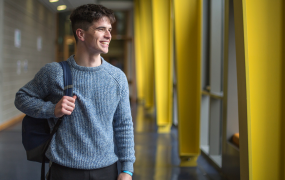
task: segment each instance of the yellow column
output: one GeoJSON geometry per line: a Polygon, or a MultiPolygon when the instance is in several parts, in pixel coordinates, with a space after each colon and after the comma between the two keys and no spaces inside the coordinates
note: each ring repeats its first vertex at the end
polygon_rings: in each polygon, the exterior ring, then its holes
{"type": "Polygon", "coordinates": [[[178,127],[179,133],[179,152],[181,159],[181,166],[196,166],[196,161],[200,151],[199,143],[200,135],[200,116],[201,78],[201,56],[202,22],[202,0],[174,0],[175,22],[176,57],[177,69],[177,82],[178,104],[178,117],[179,123],[178,127]]]}
{"type": "Polygon", "coordinates": [[[143,75],[145,79],[144,85],[145,101],[145,106],[150,114],[151,113],[153,112],[154,104],[154,72],[153,51],[153,38],[152,17],[152,10],[151,6],[152,6],[151,0],[141,0],[139,1],[140,19],[140,35],[141,35],[140,39],[142,42],[142,46],[141,50],[142,56],[142,61],[144,64],[144,70],[143,75]]]}
{"type": "Polygon", "coordinates": [[[246,0],[239,1],[235,0],[234,4],[236,36],[238,85],[240,133],[240,150],[241,172],[241,179],[260,180],[277,179],[275,180],[284,179],[284,158],[282,150],[283,145],[282,138],[283,133],[281,131],[282,125],[284,131],[284,123],[281,122],[284,109],[282,109],[282,96],[282,88],[284,84],[282,69],[284,54],[282,53],[283,23],[282,0],[269,1],[265,0],[246,1],[246,0]]]}
{"type": "Polygon", "coordinates": [[[172,123],[172,89],[173,84],[172,77],[172,57],[173,53],[172,49],[173,29],[171,14],[172,4],[172,0],[152,0],[153,24],[154,55],[155,71],[155,89],[156,105],[158,132],[161,133],[169,133],[172,123]]]}
{"type": "MultiPolygon", "coordinates": [[[[285,142],[285,131],[284,133],[285,125],[285,110],[284,112],[285,106],[285,69],[285,53],[284,49],[285,45],[285,37],[284,32],[282,40],[283,40],[282,46],[283,52],[282,57],[283,55],[282,62],[282,91],[280,92],[284,92],[282,94],[282,104],[281,109],[282,115],[281,123],[282,121],[281,127],[280,127],[282,135],[281,142],[281,162],[281,179],[284,180],[285,180],[285,170],[284,172],[285,166],[285,142]]],[[[283,0],[283,7],[282,5],[283,14],[282,31],[283,32],[285,31],[285,11],[285,3],[283,0]]]]}
{"type": "Polygon", "coordinates": [[[144,89],[145,84],[144,69],[144,65],[142,53],[141,27],[141,17],[139,5],[139,0],[135,0],[134,3],[134,32],[135,50],[136,67],[136,71],[137,89],[137,97],[139,101],[143,101],[145,96],[144,89]]]}

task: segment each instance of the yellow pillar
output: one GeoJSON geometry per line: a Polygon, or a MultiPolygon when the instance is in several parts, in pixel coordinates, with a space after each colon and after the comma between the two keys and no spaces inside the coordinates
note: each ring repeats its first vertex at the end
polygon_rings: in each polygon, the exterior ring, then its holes
{"type": "Polygon", "coordinates": [[[172,0],[152,0],[153,22],[154,57],[155,69],[155,86],[156,108],[158,131],[160,133],[169,133],[172,123],[172,89],[173,84],[172,77],[173,77],[172,70],[173,67],[172,62],[173,50],[172,52],[173,26],[173,21],[171,17],[172,0]]]}
{"type": "Polygon", "coordinates": [[[242,0],[243,1],[234,0],[236,44],[238,83],[240,134],[240,144],[241,178],[243,180],[249,179],[252,180],[284,179],[284,140],[282,143],[282,136],[284,136],[284,123],[282,123],[284,102],[282,102],[282,95],[284,88],[284,74],[282,70],[284,55],[282,50],[283,40],[283,14],[282,10],[283,0],[277,0],[273,1],[261,0],[250,1],[242,0]]]}
{"type": "Polygon", "coordinates": [[[137,97],[139,101],[144,101],[145,94],[144,93],[144,86],[145,82],[144,71],[144,64],[142,54],[142,49],[141,30],[141,18],[139,4],[139,0],[135,0],[134,3],[134,34],[135,50],[136,68],[136,72],[137,90],[137,97]]]}
{"type": "MultiPolygon", "coordinates": [[[[281,123],[282,121],[281,128],[282,135],[281,142],[282,147],[281,152],[281,161],[282,161],[281,165],[281,169],[285,170],[285,153],[282,152],[285,152],[285,131],[284,133],[285,125],[285,110],[284,112],[285,106],[285,70],[285,51],[283,51],[283,58],[282,63],[283,61],[282,68],[282,104],[282,115],[281,123]]],[[[285,29],[285,9],[285,3],[283,0],[283,7],[282,5],[283,15],[282,30],[284,33],[285,29]]],[[[285,36],[283,32],[283,36],[282,40],[283,40],[282,46],[284,50],[285,44],[285,36]]],[[[285,180],[285,171],[283,171],[283,173],[281,175],[281,179],[284,180],[285,180]]]]}
{"type": "Polygon", "coordinates": [[[143,75],[145,79],[144,85],[145,101],[145,106],[150,114],[151,113],[153,112],[154,104],[154,72],[153,51],[153,38],[152,17],[152,10],[151,6],[152,6],[151,0],[141,0],[139,1],[140,21],[140,35],[141,35],[140,39],[142,42],[142,46],[141,50],[142,56],[142,61],[144,64],[144,70],[143,75]]]}
{"type": "MultiPolygon", "coordinates": [[[[282,112],[281,117],[282,117],[281,121],[282,123],[280,128],[281,130],[282,135],[281,140],[281,162],[281,179],[284,180],[285,180],[285,170],[284,172],[285,166],[285,142],[285,130],[284,132],[285,126],[285,92],[284,94],[285,90],[285,51],[283,51],[282,57],[283,55],[282,62],[282,91],[280,91],[284,93],[282,93],[282,97],[281,112],[282,112]]],[[[283,0],[283,4],[282,8],[283,12],[282,32],[283,32],[285,31],[285,17],[285,3],[283,0]]],[[[284,32],[283,34],[283,38],[282,39],[283,41],[282,46],[284,50],[285,44],[285,37],[284,32]]]]}
{"type": "Polygon", "coordinates": [[[176,57],[177,69],[177,84],[178,106],[178,114],[179,146],[179,153],[181,160],[181,166],[196,166],[196,161],[200,151],[200,109],[201,87],[201,52],[202,30],[202,0],[174,0],[175,22],[176,57]]]}

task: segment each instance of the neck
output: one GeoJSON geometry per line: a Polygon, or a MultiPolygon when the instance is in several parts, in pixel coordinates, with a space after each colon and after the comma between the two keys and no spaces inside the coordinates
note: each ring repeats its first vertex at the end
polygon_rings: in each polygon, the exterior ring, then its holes
{"type": "Polygon", "coordinates": [[[74,57],[75,61],[79,66],[90,67],[96,67],[101,65],[101,59],[100,54],[92,54],[86,51],[85,52],[85,48],[80,48],[80,45],[79,47],[78,45],[77,50],[74,57]]]}

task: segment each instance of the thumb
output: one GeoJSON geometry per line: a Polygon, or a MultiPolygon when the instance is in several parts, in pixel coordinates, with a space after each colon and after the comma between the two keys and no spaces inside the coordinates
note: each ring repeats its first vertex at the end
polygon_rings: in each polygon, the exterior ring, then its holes
{"type": "Polygon", "coordinates": [[[75,95],[72,97],[75,99],[78,97],[75,95]]]}

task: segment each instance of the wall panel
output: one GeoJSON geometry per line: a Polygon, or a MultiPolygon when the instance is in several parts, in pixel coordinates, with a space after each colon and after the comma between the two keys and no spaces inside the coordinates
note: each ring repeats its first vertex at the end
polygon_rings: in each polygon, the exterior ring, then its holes
{"type": "MultiPolygon", "coordinates": [[[[2,71],[1,67],[3,66],[3,26],[4,12],[3,14],[4,8],[4,0],[0,0],[0,92],[4,92],[2,90],[2,71]]],[[[2,114],[2,107],[0,103],[0,122],[1,124],[2,114]]],[[[2,102],[2,98],[0,95],[0,102],[2,102]]]]}
{"type": "Polygon", "coordinates": [[[39,69],[47,63],[55,61],[55,41],[56,23],[55,14],[51,12],[36,0],[3,0],[3,26],[0,27],[3,33],[1,64],[1,102],[0,106],[2,111],[0,121],[1,124],[21,113],[15,108],[14,103],[15,93],[30,80],[31,80],[39,69]],[[21,31],[21,47],[15,47],[14,42],[14,38],[15,28],[21,31]],[[37,45],[37,41],[38,37],[41,37],[42,43],[42,49],[38,52],[37,45]],[[28,66],[25,66],[26,62],[28,66]]]}

